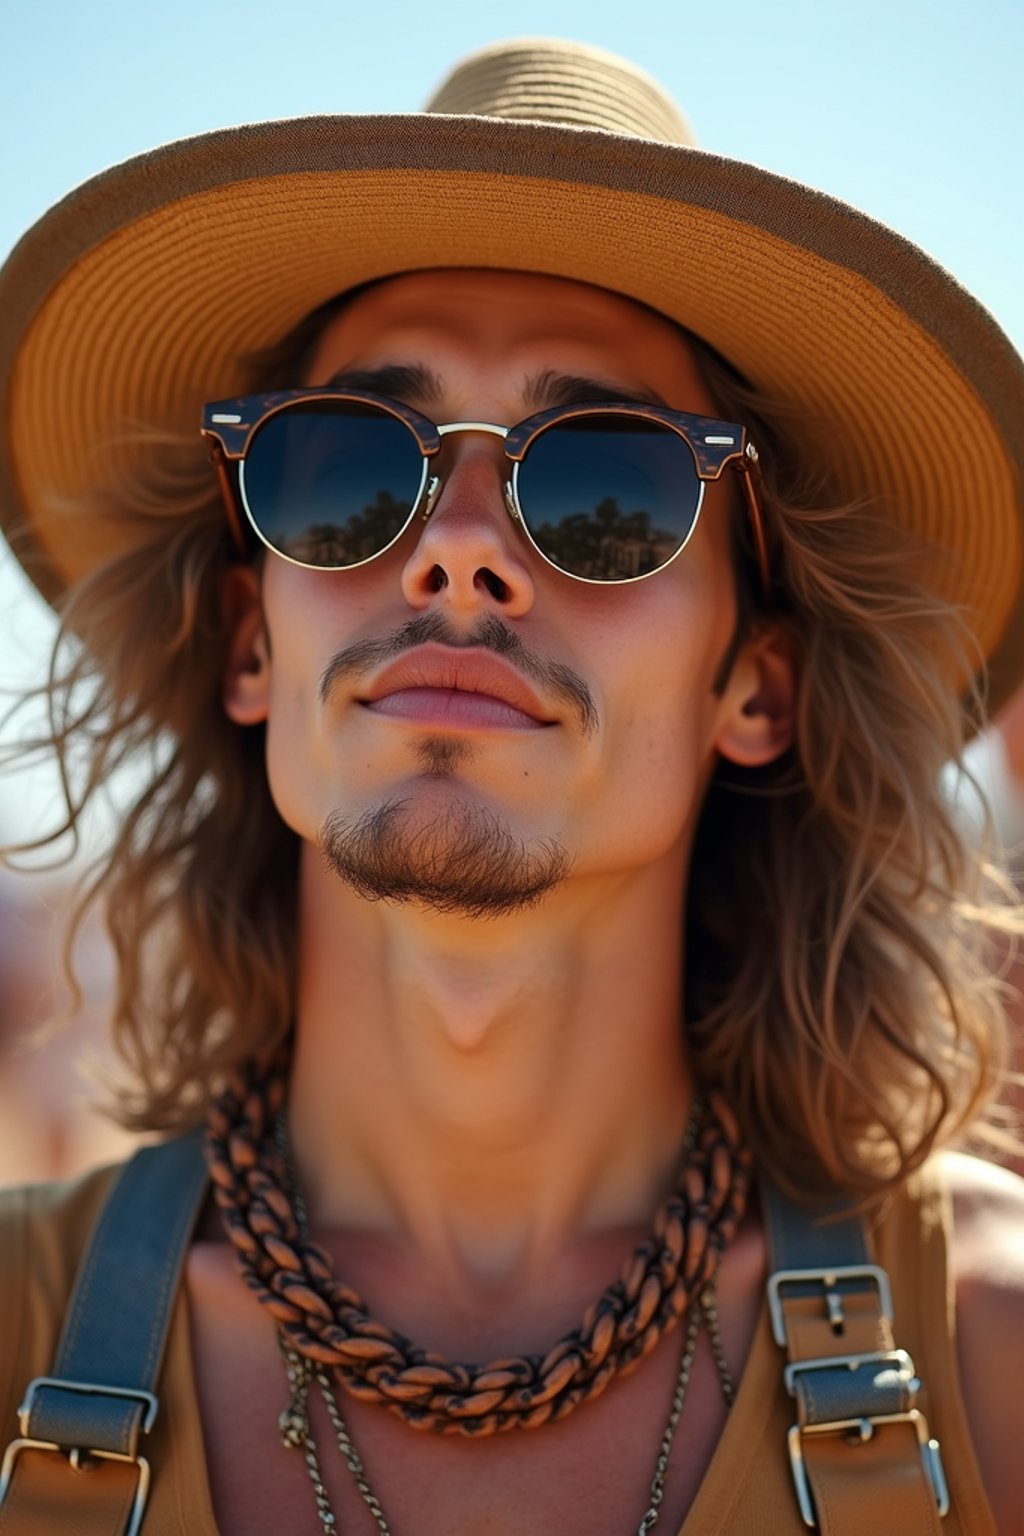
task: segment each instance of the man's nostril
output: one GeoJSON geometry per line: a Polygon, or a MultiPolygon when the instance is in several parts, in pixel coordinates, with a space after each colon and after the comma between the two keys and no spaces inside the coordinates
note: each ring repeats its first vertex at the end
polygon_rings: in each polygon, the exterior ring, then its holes
{"type": "Polygon", "coordinates": [[[506,601],[509,595],[509,589],[506,582],[490,569],[485,567],[478,572],[478,576],[485,586],[489,594],[497,601],[506,601]]]}
{"type": "Polygon", "coordinates": [[[428,584],[431,591],[435,593],[444,589],[448,583],[448,578],[446,573],[440,565],[435,564],[431,569],[428,575],[428,584]]]}

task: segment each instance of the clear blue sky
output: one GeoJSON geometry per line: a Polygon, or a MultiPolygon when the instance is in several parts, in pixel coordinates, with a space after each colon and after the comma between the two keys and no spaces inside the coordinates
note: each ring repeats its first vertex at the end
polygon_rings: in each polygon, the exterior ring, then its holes
{"type": "MultiPolygon", "coordinates": [[[[679,0],[529,0],[501,9],[466,0],[406,3],[305,0],[302,5],[128,0],[1,0],[4,89],[0,97],[0,255],[62,193],[106,166],[172,138],[238,122],[325,112],[415,110],[458,54],[509,34],[577,37],[626,54],[658,76],[683,104],[703,145],[824,188],[895,226],[927,249],[983,301],[1024,351],[1024,172],[1024,0],[722,0],[708,7],[679,0]]],[[[0,552],[0,686],[41,670],[48,628],[42,606],[25,592],[5,552],[0,552]]],[[[11,811],[0,787],[0,826],[11,811]]]]}

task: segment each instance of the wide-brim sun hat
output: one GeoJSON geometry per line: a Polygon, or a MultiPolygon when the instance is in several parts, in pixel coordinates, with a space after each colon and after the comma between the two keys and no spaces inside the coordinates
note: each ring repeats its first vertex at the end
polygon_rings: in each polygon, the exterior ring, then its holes
{"type": "Polygon", "coordinates": [[[462,61],[422,114],[319,117],[232,128],[164,146],[98,175],[58,204],[20,241],[0,274],[0,515],[9,540],[34,583],[50,602],[119,549],[132,530],[90,511],[91,492],[121,480],[145,453],[132,424],[197,432],[203,401],[235,395],[245,386],[244,357],[277,341],[313,309],[337,293],[390,274],[441,267],[484,267],[540,272],[596,284],[640,301],[690,329],[730,360],[756,388],[790,407],[811,461],[827,467],[831,495],[879,507],[946,552],[942,595],[961,606],[988,665],[992,706],[1007,698],[1024,673],[1024,366],[994,320],[935,262],[899,235],[842,202],[755,166],[698,149],[678,108],[646,73],[601,50],[549,39],[499,44],[462,61]]]}

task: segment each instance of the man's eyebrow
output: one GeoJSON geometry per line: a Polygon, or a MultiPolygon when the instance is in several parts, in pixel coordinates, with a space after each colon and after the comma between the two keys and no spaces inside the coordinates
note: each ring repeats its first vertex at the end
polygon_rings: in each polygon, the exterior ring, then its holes
{"type": "Polygon", "coordinates": [[[422,365],[386,364],[375,368],[341,370],[328,379],[328,387],[343,390],[351,389],[383,395],[408,403],[438,403],[442,397],[443,387],[439,376],[422,365]]]}
{"type": "Polygon", "coordinates": [[[526,382],[524,394],[530,408],[537,411],[556,406],[588,404],[595,402],[633,403],[640,402],[662,406],[667,404],[655,391],[645,387],[626,387],[584,375],[563,374],[549,368],[530,377],[526,382]]]}
{"type": "MultiPolygon", "coordinates": [[[[552,369],[546,369],[526,379],[523,392],[525,410],[531,412],[564,405],[569,406],[604,401],[618,403],[642,402],[662,406],[667,402],[656,392],[643,386],[627,387],[589,376],[561,373],[552,369]]],[[[383,395],[409,403],[440,404],[444,394],[443,382],[437,374],[421,364],[386,364],[375,368],[340,370],[329,379],[327,387],[341,390],[352,389],[383,395]]]]}

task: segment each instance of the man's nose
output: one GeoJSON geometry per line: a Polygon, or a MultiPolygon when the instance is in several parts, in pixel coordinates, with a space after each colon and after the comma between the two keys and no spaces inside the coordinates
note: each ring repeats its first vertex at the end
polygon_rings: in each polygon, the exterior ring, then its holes
{"type": "Polygon", "coordinates": [[[461,442],[447,441],[439,470],[441,484],[426,522],[418,522],[420,537],[403,570],[403,592],[414,609],[439,603],[451,611],[478,613],[482,609],[497,610],[507,617],[520,617],[533,606],[534,581],[527,564],[528,548],[504,501],[508,461],[487,442],[473,441],[466,437],[461,442]]]}

